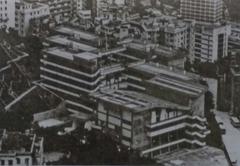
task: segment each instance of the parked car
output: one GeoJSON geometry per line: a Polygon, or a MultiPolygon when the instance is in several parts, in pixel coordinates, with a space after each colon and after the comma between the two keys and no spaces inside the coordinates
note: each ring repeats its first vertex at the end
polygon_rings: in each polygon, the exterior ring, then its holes
{"type": "Polygon", "coordinates": [[[231,120],[231,124],[235,127],[238,128],[240,128],[240,122],[238,118],[236,117],[231,117],[230,120],[231,120]]]}
{"type": "Polygon", "coordinates": [[[224,125],[225,124],[220,124],[219,126],[221,133],[222,134],[226,134],[226,129],[224,125]]]}
{"type": "Polygon", "coordinates": [[[222,120],[218,117],[214,118],[216,119],[217,123],[219,126],[221,133],[222,134],[226,134],[226,129],[224,124],[222,120]]]}

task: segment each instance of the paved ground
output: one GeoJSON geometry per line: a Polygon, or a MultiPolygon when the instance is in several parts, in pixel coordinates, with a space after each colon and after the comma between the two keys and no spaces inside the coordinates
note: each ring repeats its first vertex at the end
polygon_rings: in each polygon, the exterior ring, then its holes
{"type": "Polygon", "coordinates": [[[206,147],[198,149],[193,150],[187,149],[189,150],[184,150],[177,153],[175,153],[171,155],[173,157],[169,157],[169,155],[164,158],[159,158],[158,163],[160,163],[164,165],[165,166],[229,166],[228,162],[223,151],[222,150],[211,147],[206,146],[206,147]]]}
{"type": "Polygon", "coordinates": [[[63,153],[57,152],[52,152],[50,153],[44,153],[44,156],[45,162],[55,162],[61,159],[64,155],[63,153]]]}
{"type": "Polygon", "coordinates": [[[216,114],[223,122],[226,129],[226,134],[222,136],[223,140],[224,143],[231,159],[233,160],[237,160],[238,162],[237,166],[240,166],[240,129],[237,129],[231,125],[230,119],[228,113],[220,112],[217,111],[216,114]]]}

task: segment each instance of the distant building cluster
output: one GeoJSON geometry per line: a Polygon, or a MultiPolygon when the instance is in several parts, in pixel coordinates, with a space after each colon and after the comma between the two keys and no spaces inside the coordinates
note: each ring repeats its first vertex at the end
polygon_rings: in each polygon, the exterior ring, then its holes
{"type": "MultiPolygon", "coordinates": [[[[12,93],[7,88],[12,84],[10,80],[5,79],[6,71],[12,73],[9,66],[0,70],[2,80],[0,88],[2,94],[7,91],[7,97],[0,101],[5,111],[14,111],[27,104],[18,104],[30,98],[37,98],[44,110],[35,109],[32,113],[34,123],[43,128],[58,126],[65,128],[58,135],[70,133],[79,127],[79,122],[83,122],[93,128],[109,135],[122,145],[137,152],[143,157],[156,159],[167,154],[189,150],[194,151],[207,146],[207,138],[211,133],[206,113],[209,104],[207,100],[212,89],[204,76],[198,75],[196,67],[202,64],[215,65],[221,64],[230,55],[230,65],[225,74],[218,66],[216,73],[217,84],[214,95],[217,110],[224,106],[235,116],[240,116],[240,110],[238,99],[240,92],[240,69],[238,65],[239,57],[240,25],[224,20],[224,8],[222,0],[180,0],[180,10],[173,12],[171,6],[165,6],[158,1],[148,1],[152,4],[158,5],[162,8],[166,8],[171,15],[166,15],[164,10],[159,10],[143,2],[136,0],[0,0],[0,28],[13,28],[22,37],[33,35],[40,38],[43,46],[39,59],[39,80],[32,83],[33,87],[19,95],[14,96],[13,102],[8,100],[12,93]],[[141,11],[146,5],[147,11],[141,11]],[[70,123],[71,127],[63,126],[70,123]]],[[[45,163],[42,157],[43,149],[43,139],[30,132],[26,133],[14,133],[2,130],[0,134],[0,164],[5,165],[30,165],[45,163]],[[11,146],[17,143],[16,148],[11,146]],[[10,140],[12,144],[6,145],[10,140]],[[16,137],[18,141],[14,141],[16,137]]],[[[0,46],[11,56],[11,49],[4,41],[0,46]]]]}

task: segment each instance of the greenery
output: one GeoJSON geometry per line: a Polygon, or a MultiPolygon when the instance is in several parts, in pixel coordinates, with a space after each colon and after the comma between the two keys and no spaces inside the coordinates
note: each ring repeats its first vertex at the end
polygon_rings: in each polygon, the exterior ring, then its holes
{"type": "Polygon", "coordinates": [[[201,75],[201,76],[205,77],[214,78],[218,78],[218,74],[221,74],[229,72],[230,59],[229,57],[225,57],[214,63],[206,62],[198,62],[196,61],[192,64],[189,59],[186,60],[185,65],[185,70],[190,72],[194,72],[201,75]]]}
{"type": "Polygon", "coordinates": [[[240,6],[239,0],[224,0],[228,8],[230,16],[230,19],[233,21],[240,22],[240,14],[239,10],[240,6]]]}
{"type": "Polygon", "coordinates": [[[80,128],[76,131],[68,135],[60,136],[56,134],[59,129],[55,128],[56,129],[40,129],[37,131],[38,135],[44,136],[45,140],[44,145],[45,151],[49,152],[52,151],[59,151],[64,153],[65,157],[60,160],[60,161],[52,163],[47,164],[62,165],[91,165],[95,164],[99,165],[104,164],[112,165],[119,164],[154,164],[153,160],[142,158],[136,153],[122,146],[117,142],[110,136],[98,131],[87,131],[82,128],[80,128]]]}
{"type": "MultiPolygon", "coordinates": [[[[209,128],[211,132],[207,137],[207,144],[214,147],[222,149],[224,148],[221,135],[221,132],[217,122],[216,123],[215,115],[211,110],[215,107],[213,99],[213,95],[209,90],[205,95],[205,115],[207,119],[209,128]]],[[[204,85],[206,85],[208,84],[204,81],[200,82],[204,85]]]]}
{"type": "Polygon", "coordinates": [[[40,71],[40,63],[41,51],[43,48],[42,42],[41,42],[40,38],[39,38],[35,36],[28,36],[24,41],[25,46],[25,50],[30,56],[30,57],[26,64],[27,68],[27,70],[31,73],[31,77],[34,81],[35,80],[39,79],[40,71]]]}
{"type": "Polygon", "coordinates": [[[27,112],[23,110],[18,110],[20,111],[12,112],[5,112],[1,111],[0,114],[0,128],[2,129],[6,129],[10,131],[19,131],[24,132],[26,130],[31,128],[32,116],[27,112]]]}

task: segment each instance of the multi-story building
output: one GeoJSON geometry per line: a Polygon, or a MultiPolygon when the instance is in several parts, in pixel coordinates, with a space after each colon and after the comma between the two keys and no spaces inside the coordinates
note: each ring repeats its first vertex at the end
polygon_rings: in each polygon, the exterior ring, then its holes
{"type": "Polygon", "coordinates": [[[15,28],[20,36],[26,36],[28,32],[32,22],[40,22],[37,24],[41,24],[42,21],[50,19],[49,18],[50,13],[49,8],[49,6],[45,4],[42,3],[32,2],[24,0],[20,0],[19,2],[16,2],[16,17],[15,28]]]}
{"type": "Polygon", "coordinates": [[[239,100],[240,94],[239,96],[240,92],[240,70],[239,66],[235,66],[237,67],[233,67],[232,66],[231,71],[230,75],[231,73],[230,79],[231,77],[231,100],[230,98],[231,105],[231,109],[230,107],[231,111],[230,112],[235,115],[238,116],[240,116],[240,109],[239,100]]]}
{"type": "Polygon", "coordinates": [[[91,7],[92,13],[93,15],[91,16],[96,17],[100,17],[104,15],[104,13],[108,11],[109,10],[109,6],[113,5],[116,6],[122,6],[127,4],[131,4],[131,3],[124,0],[90,0],[91,2],[91,7]]]}
{"type": "Polygon", "coordinates": [[[185,22],[176,18],[176,17],[167,16],[163,15],[164,16],[154,17],[150,17],[145,19],[141,19],[141,21],[130,21],[129,25],[131,29],[134,33],[130,34],[136,38],[140,38],[144,41],[149,41],[154,43],[158,43],[162,45],[168,46],[176,49],[181,48],[188,49],[191,53],[193,49],[192,44],[193,34],[194,36],[193,29],[194,25],[191,21],[185,22]]]}
{"type": "Polygon", "coordinates": [[[229,36],[231,32],[231,27],[228,25],[220,25],[200,24],[196,24],[195,28],[194,37],[194,52],[190,58],[191,61],[204,62],[210,62],[212,63],[218,60],[227,56],[228,52],[228,44],[229,36]]]}
{"type": "Polygon", "coordinates": [[[101,80],[101,74],[100,69],[98,63],[98,55],[88,52],[82,51],[85,49],[84,45],[78,45],[78,47],[76,48],[69,46],[66,49],[62,48],[55,47],[43,50],[43,54],[41,60],[41,73],[40,77],[44,80],[42,84],[46,87],[49,88],[61,96],[66,100],[66,105],[69,111],[75,113],[92,113],[92,107],[91,103],[87,97],[88,94],[91,93],[96,92],[99,88],[101,80]],[[83,47],[83,49],[80,48],[83,47]]]}
{"type": "Polygon", "coordinates": [[[39,1],[49,5],[50,9],[50,12],[51,16],[56,22],[58,24],[62,23],[67,22],[72,18],[73,14],[73,9],[74,1],[72,0],[39,0],[39,1]]]}
{"type": "Polygon", "coordinates": [[[239,100],[238,102],[240,95],[239,96],[240,88],[240,59],[239,54],[240,56],[240,50],[238,49],[232,49],[230,53],[229,53],[231,60],[230,72],[226,74],[225,81],[226,88],[223,90],[225,90],[225,94],[224,99],[228,101],[229,101],[229,105],[228,110],[230,110],[230,114],[240,117],[240,109],[239,100]]]}
{"type": "Polygon", "coordinates": [[[97,101],[97,105],[96,109],[97,115],[97,123],[104,131],[109,133],[124,145],[140,152],[144,156],[153,158],[160,155],[179,150],[183,148],[188,148],[201,147],[206,145],[205,139],[209,132],[207,128],[206,118],[204,118],[204,98],[207,88],[199,84],[190,77],[188,73],[176,73],[166,68],[156,66],[148,64],[141,64],[131,68],[125,73],[128,80],[128,90],[113,90],[105,89],[92,95],[97,101]]]}
{"type": "Polygon", "coordinates": [[[174,48],[182,48],[189,49],[190,45],[191,29],[190,31],[191,26],[188,24],[178,20],[176,20],[173,22],[168,24],[164,29],[164,44],[168,46],[170,46],[174,48]]]}
{"type": "Polygon", "coordinates": [[[215,23],[221,21],[223,18],[223,0],[181,0],[181,3],[180,8],[181,14],[184,19],[190,19],[201,22],[210,23],[215,23]]]}
{"type": "Polygon", "coordinates": [[[8,27],[14,28],[15,26],[15,0],[0,0],[0,29],[5,27],[10,28],[8,27]]]}
{"type": "Polygon", "coordinates": [[[112,135],[124,145],[132,149],[140,151],[141,155],[153,158],[160,155],[180,150],[184,148],[201,147],[206,145],[205,139],[209,132],[205,125],[206,119],[192,115],[190,108],[180,106],[173,103],[155,98],[141,93],[130,91],[103,91],[95,95],[98,101],[97,116],[97,123],[104,130],[112,135]]]}
{"type": "Polygon", "coordinates": [[[74,0],[74,4],[75,2],[74,6],[76,9],[76,13],[77,13],[82,10],[85,10],[87,6],[87,0],[74,0]]]}
{"type": "Polygon", "coordinates": [[[43,163],[43,138],[39,137],[34,134],[25,133],[13,132],[9,132],[5,130],[1,130],[0,133],[0,164],[3,165],[9,165],[7,166],[14,165],[19,166],[24,165],[28,166],[37,165],[42,165],[43,163]]]}
{"type": "Polygon", "coordinates": [[[238,23],[231,23],[231,34],[229,38],[229,48],[232,49],[239,49],[240,47],[240,24],[238,23]]]}

